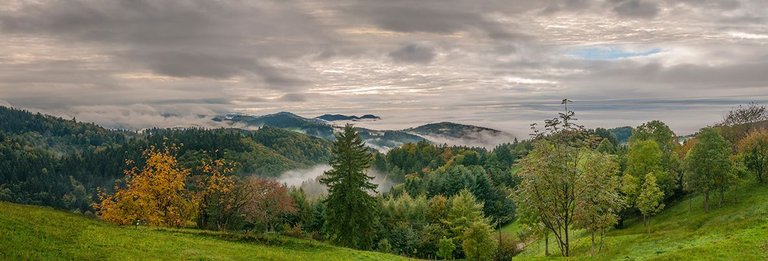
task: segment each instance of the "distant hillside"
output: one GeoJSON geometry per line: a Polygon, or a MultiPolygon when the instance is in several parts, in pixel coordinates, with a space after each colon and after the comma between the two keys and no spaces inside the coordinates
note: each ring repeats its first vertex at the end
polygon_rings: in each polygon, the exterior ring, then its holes
{"type": "Polygon", "coordinates": [[[348,116],[349,115],[333,114],[325,114],[317,117],[315,118],[327,121],[348,121],[369,120],[377,120],[382,119],[378,116],[367,114],[359,117],[354,115],[348,116]]]}
{"type": "Polygon", "coordinates": [[[612,134],[619,144],[624,144],[628,143],[629,139],[631,136],[633,132],[633,128],[628,126],[624,126],[626,127],[619,127],[608,129],[608,132],[612,134]]]}
{"type": "Polygon", "coordinates": [[[142,151],[150,146],[178,145],[177,156],[182,165],[192,168],[198,166],[203,159],[224,159],[237,164],[236,175],[277,176],[288,170],[311,167],[329,160],[331,143],[327,140],[279,128],[267,127],[254,131],[235,129],[149,129],[140,133],[110,130],[94,125],[0,106],[0,200],[29,204],[43,205],[76,211],[88,211],[96,197],[98,187],[108,191],[113,188],[115,180],[122,178],[126,160],[140,162],[142,151]]]}
{"type": "Polygon", "coordinates": [[[400,146],[406,143],[415,143],[426,139],[425,138],[402,131],[381,130],[374,130],[362,128],[358,128],[361,138],[365,141],[368,146],[381,150],[385,150],[400,146]]]}
{"type": "Polygon", "coordinates": [[[42,207],[26,206],[0,202],[0,237],[4,241],[0,245],[0,259],[5,260],[243,260],[406,260],[401,256],[342,248],[311,240],[305,240],[273,235],[247,236],[239,234],[186,229],[163,229],[144,227],[119,227],[82,216],[42,207]]]}
{"type": "Polygon", "coordinates": [[[433,123],[420,126],[413,128],[405,129],[405,131],[417,133],[417,134],[441,136],[453,138],[466,138],[468,134],[473,133],[501,134],[502,132],[498,130],[470,125],[467,125],[449,122],[441,122],[439,123],[433,123]]]}
{"type": "Polygon", "coordinates": [[[509,143],[516,139],[514,135],[501,131],[489,128],[448,122],[442,122],[438,123],[433,123],[420,126],[414,128],[404,129],[405,132],[414,134],[436,143],[446,143],[451,145],[470,146],[475,146],[491,148],[503,143],[509,143]]]}
{"type": "Polygon", "coordinates": [[[231,123],[233,124],[237,123],[252,127],[272,126],[273,127],[288,129],[296,131],[300,131],[308,135],[329,139],[333,139],[333,128],[327,124],[315,119],[305,118],[289,112],[280,112],[278,113],[260,116],[255,116],[239,114],[231,114],[223,116],[218,116],[213,118],[214,121],[231,123]]]}
{"type": "MultiPolygon", "coordinates": [[[[361,136],[368,145],[379,150],[387,150],[404,144],[425,140],[439,144],[447,143],[453,145],[486,147],[490,148],[502,143],[514,141],[514,136],[498,130],[470,125],[446,122],[429,124],[403,130],[376,130],[364,128],[358,128],[361,136]]],[[[330,140],[334,140],[333,131],[341,127],[331,123],[335,121],[345,121],[359,119],[379,119],[374,115],[365,115],[360,117],[335,114],[328,114],[313,118],[305,118],[289,112],[278,113],[260,116],[255,116],[239,114],[233,114],[215,117],[213,121],[226,122],[235,127],[256,127],[269,126],[291,130],[330,140]]]]}

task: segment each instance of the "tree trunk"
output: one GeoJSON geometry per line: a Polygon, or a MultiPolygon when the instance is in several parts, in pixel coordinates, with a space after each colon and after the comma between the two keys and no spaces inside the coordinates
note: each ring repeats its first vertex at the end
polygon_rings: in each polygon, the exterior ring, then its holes
{"type": "Polygon", "coordinates": [[[650,228],[648,220],[647,215],[643,215],[643,220],[646,227],[648,236],[650,236],[650,228]]]}
{"type": "Polygon", "coordinates": [[[593,231],[595,230],[591,231],[591,256],[594,256],[595,242],[595,231],[593,231]]]}
{"type": "Polygon", "coordinates": [[[718,208],[721,208],[723,199],[724,197],[724,189],[720,188],[722,189],[719,189],[719,193],[718,208]]]}
{"type": "Polygon", "coordinates": [[[545,256],[549,256],[549,232],[547,229],[545,232],[545,256]]]}
{"type": "Polygon", "coordinates": [[[705,212],[708,212],[709,208],[709,192],[708,190],[704,192],[704,202],[705,212]]]}
{"type": "Polygon", "coordinates": [[[598,253],[600,253],[603,247],[605,233],[605,229],[602,229],[600,235],[600,240],[599,244],[598,253]]]}
{"type": "Polygon", "coordinates": [[[569,235],[568,224],[566,223],[564,227],[565,229],[564,234],[565,232],[565,240],[564,244],[565,254],[566,257],[569,257],[569,235]]]}

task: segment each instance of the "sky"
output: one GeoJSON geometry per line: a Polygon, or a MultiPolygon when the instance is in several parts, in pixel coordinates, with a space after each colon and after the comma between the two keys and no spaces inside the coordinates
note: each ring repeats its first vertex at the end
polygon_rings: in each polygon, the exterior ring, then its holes
{"type": "Polygon", "coordinates": [[[137,129],[149,127],[211,126],[210,116],[235,112],[259,115],[287,110],[309,118],[327,113],[380,115],[384,120],[360,124],[381,129],[399,129],[431,122],[450,121],[496,128],[526,137],[529,124],[556,116],[563,98],[571,99],[578,119],[587,127],[635,126],[654,119],[663,120],[679,134],[688,134],[719,120],[731,107],[752,101],[764,104],[768,99],[768,0],[545,0],[481,1],[435,0],[221,1],[211,0],[165,1],[134,0],[94,1],[4,0],[0,8],[0,104],[101,124],[106,127],[137,129]]]}

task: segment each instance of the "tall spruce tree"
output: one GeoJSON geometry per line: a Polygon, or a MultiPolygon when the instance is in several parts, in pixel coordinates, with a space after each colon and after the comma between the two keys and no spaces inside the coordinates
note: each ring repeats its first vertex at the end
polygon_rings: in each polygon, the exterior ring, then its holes
{"type": "Polygon", "coordinates": [[[328,196],[325,200],[327,207],[326,220],[332,240],[344,246],[362,249],[370,249],[375,233],[375,225],[378,207],[376,199],[368,192],[375,192],[377,185],[370,182],[374,177],[366,175],[366,170],[371,166],[372,157],[359,135],[350,124],[346,124],[343,132],[336,135],[336,140],[333,145],[330,163],[332,169],[324,173],[325,175],[320,182],[328,186],[329,192],[328,196]]]}

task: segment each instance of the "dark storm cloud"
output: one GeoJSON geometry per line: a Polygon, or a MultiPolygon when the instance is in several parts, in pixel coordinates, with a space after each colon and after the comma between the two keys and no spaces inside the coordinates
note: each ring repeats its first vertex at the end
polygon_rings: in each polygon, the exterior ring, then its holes
{"type": "Polygon", "coordinates": [[[435,57],[435,51],[433,47],[415,43],[408,43],[395,50],[389,53],[389,56],[394,60],[399,62],[429,64],[435,57]]]}

